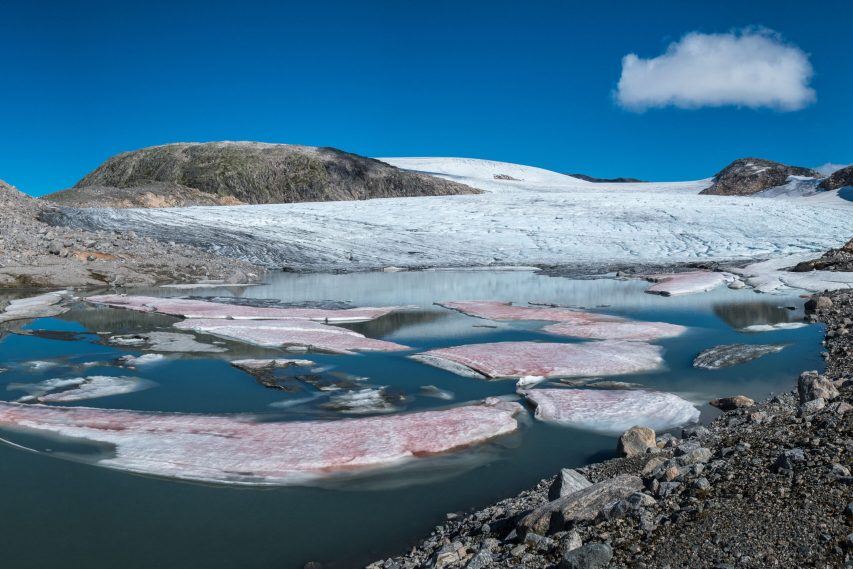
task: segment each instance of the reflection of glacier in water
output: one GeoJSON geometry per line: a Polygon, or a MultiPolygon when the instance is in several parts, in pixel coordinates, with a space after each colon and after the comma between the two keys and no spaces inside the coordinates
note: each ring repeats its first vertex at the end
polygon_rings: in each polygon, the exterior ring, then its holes
{"type": "MultiPolygon", "coordinates": [[[[666,298],[643,293],[648,283],[637,280],[577,280],[539,275],[529,271],[430,271],[339,275],[271,274],[268,284],[241,290],[209,289],[200,294],[237,295],[247,303],[335,303],[339,306],[416,305],[417,309],[346,327],[367,336],[411,346],[412,351],[344,356],[312,353],[296,355],[195,333],[196,340],[226,349],[221,353],[169,353],[159,364],[130,371],[115,367],[117,357],[157,352],[142,346],[115,346],[106,341],[109,336],[173,331],[178,318],[76,304],[64,316],[27,323],[26,330],[76,330],[82,333],[58,342],[47,334],[5,336],[0,344],[0,360],[9,371],[0,375],[0,395],[9,400],[20,394],[4,391],[9,383],[36,383],[54,378],[84,375],[132,375],[156,381],[157,388],[86,401],[88,407],[187,414],[246,414],[272,421],[336,421],[347,416],[326,407],[332,397],[352,390],[386,388],[401,396],[394,402],[401,414],[440,410],[491,397],[518,399],[515,381],[470,379],[411,360],[410,354],[470,343],[537,341],[576,343],[581,340],[547,334],[541,330],[551,322],[496,322],[474,318],[433,304],[449,300],[493,300],[577,307],[637,320],[667,322],[689,328],[684,335],[654,342],[663,348],[664,369],[643,373],[562,383],[551,379],[533,389],[584,388],[584,382],[618,388],[617,379],[637,388],[672,393],[697,405],[705,422],[718,412],[703,403],[721,395],[740,393],[755,398],[792,386],[800,370],[821,369],[819,325],[746,334],[739,330],[752,325],[803,321],[802,300],[795,295],[758,295],[748,290],[719,289],[700,295],[666,298]],[[692,368],[693,357],[706,348],[734,343],[791,344],[785,351],[719,372],[692,368]],[[288,389],[262,387],[251,375],[229,365],[235,358],[309,358],[316,366],[302,370],[276,370],[271,381],[288,389]],[[57,364],[33,369],[25,364],[33,359],[57,364]]],[[[14,558],[20,550],[43,566],[67,564],[75,559],[63,541],[45,543],[26,528],[32,527],[77,543],[74,550],[86,553],[87,567],[149,567],[166,554],[186,567],[225,568],[237,542],[242,566],[301,567],[308,559],[353,566],[404,548],[444,518],[445,513],[481,506],[530,486],[559,469],[613,456],[616,436],[536,421],[527,405],[519,432],[456,452],[406,461],[386,470],[313,480],[310,486],[232,489],[221,485],[187,484],[89,466],[114,455],[114,447],[4,430],[3,437],[38,453],[26,453],[10,446],[0,446],[0,494],[16,521],[2,533],[14,558]],[[117,520],[99,531],[101,539],[91,540],[92,526],[76,522],[84,511],[89,519],[117,520]],[[156,554],[130,536],[143,534],[158,544],[156,554]],[[270,527],[288,540],[269,539],[270,527]],[[205,547],[198,546],[199,528],[203,528],[205,547]]],[[[140,293],[172,296],[199,295],[199,291],[156,289],[140,293]]]]}

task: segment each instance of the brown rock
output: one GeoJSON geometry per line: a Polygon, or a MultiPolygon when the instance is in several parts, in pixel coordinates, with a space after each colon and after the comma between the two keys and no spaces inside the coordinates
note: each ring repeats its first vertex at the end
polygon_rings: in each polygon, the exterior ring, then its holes
{"type": "Polygon", "coordinates": [[[656,448],[656,435],[654,430],[648,427],[634,426],[622,434],[619,439],[617,445],[617,453],[621,456],[628,457],[645,454],[649,448],[656,448]]]}

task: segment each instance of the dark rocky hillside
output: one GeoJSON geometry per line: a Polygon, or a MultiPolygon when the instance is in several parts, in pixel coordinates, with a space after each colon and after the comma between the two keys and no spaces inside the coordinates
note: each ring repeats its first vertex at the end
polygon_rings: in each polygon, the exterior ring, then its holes
{"type": "Polygon", "coordinates": [[[402,170],[380,161],[330,148],[250,142],[213,142],[168,144],[120,154],[109,159],[70,189],[47,195],[45,199],[61,205],[75,207],[171,207],[197,205],[261,204],[318,201],[358,200],[378,198],[468,194],[480,192],[468,186],[423,174],[402,170]]]}
{"type": "Polygon", "coordinates": [[[566,175],[589,182],[600,183],[641,183],[645,181],[634,178],[625,177],[609,178],[611,179],[603,178],[598,178],[583,174],[577,173],[571,173],[566,175]]]}
{"type": "Polygon", "coordinates": [[[788,165],[758,158],[743,158],[734,161],[725,168],[715,175],[713,184],[700,193],[711,195],[749,195],[778,186],[784,185],[787,181],[789,176],[803,176],[817,179],[823,177],[817,171],[807,168],[788,165]]]}
{"type": "Polygon", "coordinates": [[[848,186],[853,186],[853,165],[852,165],[835,172],[820,183],[818,188],[825,190],[833,190],[848,186]]]}

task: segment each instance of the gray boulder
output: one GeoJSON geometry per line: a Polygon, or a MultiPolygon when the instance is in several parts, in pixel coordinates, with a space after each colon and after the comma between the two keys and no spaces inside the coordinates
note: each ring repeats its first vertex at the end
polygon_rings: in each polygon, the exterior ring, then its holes
{"type": "Polygon", "coordinates": [[[584,545],[579,548],[565,553],[559,565],[559,569],[603,569],[608,567],[613,555],[612,549],[609,545],[602,543],[592,543],[584,545]]]}
{"type": "Polygon", "coordinates": [[[562,469],[549,489],[548,498],[552,501],[563,497],[582,489],[589,487],[593,484],[575,469],[562,469]]]}
{"type": "Polygon", "coordinates": [[[617,445],[617,452],[620,456],[627,457],[635,456],[647,453],[648,449],[653,448],[657,448],[655,431],[651,428],[639,426],[634,426],[622,434],[619,439],[617,445]]]}
{"type": "Polygon", "coordinates": [[[562,530],[567,523],[575,521],[587,521],[594,520],[605,507],[618,500],[626,498],[643,488],[643,482],[638,476],[623,474],[607,480],[602,481],[544,505],[522,518],[518,525],[518,533],[522,535],[530,531],[543,535],[562,530]]]}
{"type": "Polygon", "coordinates": [[[826,402],[839,396],[839,392],[831,380],[819,374],[815,371],[802,372],[798,380],[798,393],[801,404],[820,398],[826,402]]]}

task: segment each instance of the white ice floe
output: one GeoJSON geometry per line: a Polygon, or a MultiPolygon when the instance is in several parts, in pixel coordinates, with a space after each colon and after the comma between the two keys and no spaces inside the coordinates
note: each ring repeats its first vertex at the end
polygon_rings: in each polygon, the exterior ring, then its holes
{"type": "Polygon", "coordinates": [[[687,328],[679,325],[662,322],[630,321],[613,322],[607,321],[582,324],[565,323],[561,322],[544,327],[543,331],[556,335],[581,338],[603,340],[650,341],[680,336],[686,332],[687,328]]]}
{"type": "Polygon", "coordinates": [[[805,272],[793,272],[784,269],[792,267],[801,262],[812,260],[821,255],[811,254],[784,255],[764,261],[750,264],[742,268],[734,268],[729,270],[741,275],[757,292],[771,293],[788,289],[799,289],[807,291],[820,292],[826,290],[834,290],[845,289],[853,287],[853,272],[829,271],[820,270],[805,272]]]}
{"type": "Polygon", "coordinates": [[[76,438],[114,445],[115,454],[96,459],[96,465],[143,474],[197,481],[260,486],[302,483],[314,479],[398,465],[422,457],[463,449],[515,431],[519,428],[515,416],[522,410],[519,404],[495,401],[491,404],[473,404],[444,410],[330,421],[257,422],[248,416],[206,415],[0,403],[0,427],[76,438]]]}
{"type": "Polygon", "coordinates": [[[37,401],[43,403],[53,403],[70,402],[126,394],[144,390],[156,386],[153,382],[139,378],[131,377],[90,376],[73,378],[57,378],[31,384],[21,383],[8,384],[7,389],[25,391],[30,395],[19,400],[23,401],[37,401]]]}
{"type": "Polygon", "coordinates": [[[578,343],[510,342],[475,344],[431,350],[411,357],[416,360],[466,376],[494,379],[536,376],[545,378],[572,377],[595,377],[603,375],[616,375],[658,370],[663,365],[662,350],[660,346],[638,342],[612,341],[578,343]]]}
{"type": "Polygon", "coordinates": [[[142,312],[152,312],[187,318],[249,320],[306,320],[329,323],[353,323],[369,321],[406,307],[387,307],[379,308],[369,307],[338,309],[257,307],[189,299],[118,295],[99,295],[86,298],[86,302],[142,312]]]}
{"type": "Polygon", "coordinates": [[[820,254],[849,240],[851,202],[823,193],[808,198],[697,195],[712,182],[597,184],[531,167],[479,160],[450,158],[403,158],[386,160],[399,167],[430,173],[484,190],[480,195],[380,199],[359,201],[238,206],[141,209],[108,209],[68,211],[69,222],[104,229],[127,230],[195,245],[276,268],[285,267],[301,270],[378,270],[390,266],[405,268],[464,266],[654,264],[761,259],[799,253],[820,254]],[[515,180],[494,179],[503,174],[515,180]]]}
{"type": "Polygon", "coordinates": [[[68,291],[56,291],[27,298],[11,300],[0,313],[0,323],[16,320],[50,317],[58,315],[66,312],[68,308],[60,304],[68,294],[68,291]]]}
{"type": "Polygon", "coordinates": [[[714,289],[726,283],[731,283],[735,280],[731,273],[703,271],[689,271],[691,272],[669,273],[646,275],[642,277],[655,283],[646,289],[646,293],[673,296],[706,292],[714,289]]]}
{"type": "Polygon", "coordinates": [[[391,342],[369,338],[361,334],[341,327],[331,326],[308,320],[233,320],[192,318],[173,324],[180,329],[187,329],[266,347],[277,347],[309,349],[332,353],[349,354],[359,351],[394,351],[410,349],[405,346],[391,342]]]}
{"type": "Polygon", "coordinates": [[[130,355],[121,356],[118,359],[119,364],[130,367],[135,367],[152,364],[163,361],[165,357],[162,354],[150,353],[138,356],[130,355]]]}
{"type": "Polygon", "coordinates": [[[160,331],[154,331],[139,334],[112,336],[108,339],[109,343],[120,346],[141,347],[161,352],[211,353],[218,353],[225,352],[226,348],[198,341],[192,334],[160,331]]]}
{"type": "Polygon", "coordinates": [[[767,332],[785,330],[790,330],[802,328],[808,326],[808,324],[804,322],[779,322],[781,323],[767,324],[757,324],[748,326],[741,329],[740,331],[750,333],[767,332]]]}
{"type": "Polygon", "coordinates": [[[657,431],[667,430],[698,420],[700,413],[691,403],[673,394],[662,392],[641,390],[554,389],[535,389],[522,392],[525,398],[536,406],[535,418],[547,422],[610,434],[621,433],[635,425],[650,427],[657,431]]]}

